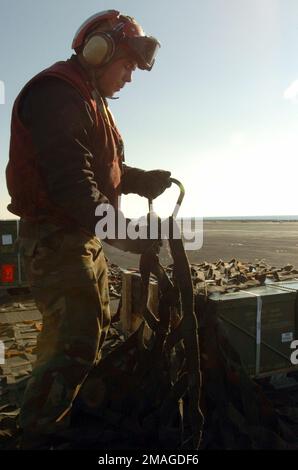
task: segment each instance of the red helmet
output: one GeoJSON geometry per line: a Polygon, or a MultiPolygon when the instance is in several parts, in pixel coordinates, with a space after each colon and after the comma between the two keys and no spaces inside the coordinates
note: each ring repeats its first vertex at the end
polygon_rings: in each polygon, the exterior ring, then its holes
{"type": "MultiPolygon", "coordinates": [[[[141,26],[131,17],[122,15],[119,11],[113,10],[108,10],[93,15],[82,24],[75,35],[72,44],[72,48],[77,52],[81,52],[85,46],[86,39],[93,31],[103,23],[108,22],[112,27],[93,34],[100,37],[104,42],[104,59],[101,63],[101,65],[108,63],[112,59],[116,49],[120,46],[127,48],[136,60],[140,69],[147,70],[152,69],[157,51],[160,46],[158,40],[150,36],[146,36],[141,26]]],[[[98,54],[102,56],[102,49],[98,54]]]]}

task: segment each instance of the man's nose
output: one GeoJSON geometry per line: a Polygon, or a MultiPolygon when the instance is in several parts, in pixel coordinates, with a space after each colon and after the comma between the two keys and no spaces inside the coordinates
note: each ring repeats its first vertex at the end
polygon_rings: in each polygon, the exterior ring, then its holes
{"type": "Polygon", "coordinates": [[[125,76],[125,81],[127,82],[131,82],[132,80],[132,71],[127,71],[126,75],[125,76]]]}

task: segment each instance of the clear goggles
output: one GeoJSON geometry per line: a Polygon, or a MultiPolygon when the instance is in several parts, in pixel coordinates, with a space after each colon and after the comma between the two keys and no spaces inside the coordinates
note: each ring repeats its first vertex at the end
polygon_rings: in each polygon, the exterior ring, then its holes
{"type": "Polygon", "coordinates": [[[132,52],[136,58],[138,63],[138,67],[143,70],[151,70],[154,64],[156,55],[159,48],[160,44],[157,39],[153,37],[143,36],[138,36],[140,37],[125,38],[125,44],[132,52]]]}

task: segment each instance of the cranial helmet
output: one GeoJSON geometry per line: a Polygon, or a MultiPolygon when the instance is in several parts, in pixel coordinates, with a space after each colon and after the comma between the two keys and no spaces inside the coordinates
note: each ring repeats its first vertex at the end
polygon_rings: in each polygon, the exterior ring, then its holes
{"type": "Polygon", "coordinates": [[[140,25],[132,18],[121,14],[115,10],[108,10],[96,14],[87,19],[78,30],[75,35],[72,44],[72,48],[78,53],[82,53],[85,60],[90,66],[100,67],[106,64],[112,60],[115,53],[118,48],[127,49],[128,53],[135,59],[140,69],[148,70],[152,69],[157,51],[160,46],[158,40],[150,36],[146,36],[140,25]],[[103,30],[100,29],[104,25],[103,30]]]}

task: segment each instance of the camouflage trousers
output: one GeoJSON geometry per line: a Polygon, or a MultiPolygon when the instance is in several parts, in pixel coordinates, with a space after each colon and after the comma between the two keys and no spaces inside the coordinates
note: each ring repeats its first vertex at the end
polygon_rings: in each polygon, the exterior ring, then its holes
{"type": "Polygon", "coordinates": [[[110,323],[108,283],[107,267],[101,243],[98,239],[78,230],[68,231],[51,225],[24,223],[19,242],[21,252],[24,257],[26,275],[34,298],[42,316],[43,326],[37,342],[37,359],[26,388],[20,415],[20,426],[27,434],[51,434],[68,426],[71,405],[89,372],[100,359],[100,350],[106,336],[110,323]]]}

